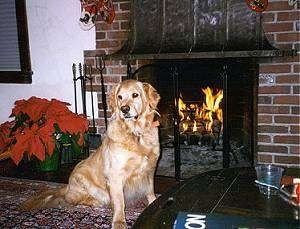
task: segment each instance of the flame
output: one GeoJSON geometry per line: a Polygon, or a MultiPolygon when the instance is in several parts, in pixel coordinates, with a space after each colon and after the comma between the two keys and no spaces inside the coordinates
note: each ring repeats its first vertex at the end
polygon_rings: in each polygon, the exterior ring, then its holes
{"type": "Polygon", "coordinates": [[[213,91],[214,90],[210,88],[210,87],[209,87],[202,89],[202,90],[205,95],[205,102],[202,106],[205,111],[205,115],[204,115],[203,119],[207,121],[206,126],[206,130],[211,132],[212,130],[213,118],[212,116],[215,112],[219,121],[222,121],[222,111],[219,107],[221,100],[222,102],[223,96],[223,90],[218,90],[218,91],[214,96],[213,91]]]}
{"type": "Polygon", "coordinates": [[[178,109],[179,111],[180,121],[184,120],[184,113],[182,111],[186,110],[186,105],[181,98],[181,96],[178,101],[178,109]]]}
{"type": "Polygon", "coordinates": [[[197,131],[197,123],[195,119],[194,122],[192,131],[195,132],[197,131]]]}
{"type": "MultiPolygon", "coordinates": [[[[182,127],[181,131],[183,132],[190,131],[195,132],[199,130],[199,126],[204,124],[206,131],[211,132],[212,130],[213,123],[215,119],[219,120],[222,124],[223,118],[223,113],[221,107],[220,109],[220,104],[223,98],[223,90],[219,90],[217,89],[215,94],[213,88],[207,87],[202,89],[205,96],[204,102],[200,105],[197,103],[192,103],[187,106],[184,102],[182,96],[178,99],[178,109],[180,120],[182,123],[182,127]],[[192,109],[194,111],[194,115],[190,117],[189,115],[192,109]],[[191,117],[195,117],[192,121],[191,117]],[[189,109],[189,112],[185,112],[189,109]]],[[[222,125],[221,128],[222,130],[222,125]]]]}
{"type": "Polygon", "coordinates": [[[183,132],[187,131],[188,129],[188,123],[186,122],[185,121],[182,125],[183,132]]]}

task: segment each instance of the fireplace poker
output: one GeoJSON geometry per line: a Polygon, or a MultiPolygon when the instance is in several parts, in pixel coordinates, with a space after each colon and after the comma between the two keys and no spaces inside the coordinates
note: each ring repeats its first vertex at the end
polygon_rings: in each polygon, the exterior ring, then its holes
{"type": "Polygon", "coordinates": [[[78,113],[77,110],[77,96],[76,83],[77,79],[76,74],[76,66],[74,62],[72,66],[73,80],[74,89],[75,105],[75,111],[76,115],[78,113]]]}
{"type": "Polygon", "coordinates": [[[94,112],[94,107],[93,92],[93,82],[92,71],[92,67],[90,66],[88,67],[89,71],[89,78],[87,75],[86,77],[90,82],[90,93],[91,97],[92,113],[92,121],[93,129],[93,133],[96,133],[95,117],[94,112]]]}
{"type": "Polygon", "coordinates": [[[84,115],[87,115],[86,108],[86,93],[85,95],[86,89],[86,65],[83,66],[83,68],[81,63],[79,63],[79,76],[81,83],[82,102],[83,112],[84,115]]]}
{"type": "Polygon", "coordinates": [[[99,70],[101,80],[101,84],[102,100],[103,107],[104,113],[105,124],[106,130],[108,125],[107,116],[107,107],[106,96],[104,82],[103,76],[103,72],[105,68],[105,60],[104,62],[103,57],[96,56],[96,66],[97,70],[99,70]]]}

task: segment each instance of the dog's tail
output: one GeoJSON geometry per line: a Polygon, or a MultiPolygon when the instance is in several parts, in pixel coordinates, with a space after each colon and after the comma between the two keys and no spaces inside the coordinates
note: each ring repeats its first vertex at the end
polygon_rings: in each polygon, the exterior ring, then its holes
{"type": "Polygon", "coordinates": [[[71,204],[66,201],[65,197],[66,191],[66,187],[62,187],[64,188],[49,190],[43,191],[35,196],[30,198],[24,202],[19,206],[19,209],[25,211],[36,210],[48,208],[53,208],[70,206],[71,204]]]}

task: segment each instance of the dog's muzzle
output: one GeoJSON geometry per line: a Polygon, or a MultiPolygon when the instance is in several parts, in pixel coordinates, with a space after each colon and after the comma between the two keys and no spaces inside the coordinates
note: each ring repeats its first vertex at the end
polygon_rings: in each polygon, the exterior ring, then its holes
{"type": "Polygon", "coordinates": [[[122,106],[121,105],[120,109],[122,113],[124,118],[127,119],[133,119],[131,118],[137,119],[138,117],[139,116],[134,116],[130,114],[130,106],[126,105],[122,106]]]}
{"type": "Polygon", "coordinates": [[[121,108],[120,108],[122,112],[124,115],[128,114],[129,110],[130,112],[130,107],[127,105],[123,105],[125,106],[121,106],[121,108]]]}

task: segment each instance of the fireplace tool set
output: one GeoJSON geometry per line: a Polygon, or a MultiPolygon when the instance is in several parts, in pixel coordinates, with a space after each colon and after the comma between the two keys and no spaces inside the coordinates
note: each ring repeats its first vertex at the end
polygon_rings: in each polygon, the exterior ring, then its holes
{"type": "MultiPolygon", "coordinates": [[[[77,82],[81,83],[80,84],[80,90],[82,105],[82,112],[86,117],[87,115],[87,82],[90,86],[89,91],[90,92],[92,117],[91,118],[92,126],[89,131],[87,135],[88,145],[84,147],[82,157],[87,157],[89,154],[89,149],[97,149],[100,144],[101,140],[101,135],[97,131],[95,120],[94,100],[93,95],[94,90],[93,85],[93,81],[92,66],[87,66],[89,65],[78,63],[78,75],[77,77],[76,65],[74,62],[72,66],[73,78],[74,93],[75,107],[75,113],[78,114],[78,103],[77,86],[77,82]]],[[[103,76],[103,71],[105,68],[105,64],[103,60],[97,57],[96,58],[96,68],[99,72],[101,77],[101,83],[102,97],[104,112],[105,124],[107,128],[107,109],[105,89],[104,85],[103,76]]],[[[70,162],[70,157],[71,157],[70,153],[66,152],[67,157],[66,161],[70,162]]]]}

